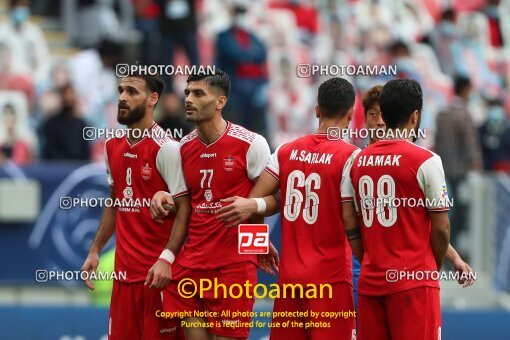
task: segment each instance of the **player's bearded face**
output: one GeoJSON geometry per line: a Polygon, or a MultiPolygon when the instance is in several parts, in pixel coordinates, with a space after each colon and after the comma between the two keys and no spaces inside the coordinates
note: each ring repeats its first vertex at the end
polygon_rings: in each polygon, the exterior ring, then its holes
{"type": "Polygon", "coordinates": [[[119,101],[118,106],[118,111],[117,120],[120,124],[127,125],[131,125],[141,120],[145,115],[147,104],[147,98],[141,103],[134,107],[130,108],[128,103],[124,101],[119,101]]]}

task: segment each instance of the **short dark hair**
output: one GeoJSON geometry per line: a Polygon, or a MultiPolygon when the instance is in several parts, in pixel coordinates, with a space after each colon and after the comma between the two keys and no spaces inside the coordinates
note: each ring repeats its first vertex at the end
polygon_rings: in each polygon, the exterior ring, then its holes
{"type": "Polygon", "coordinates": [[[375,85],[363,94],[362,99],[362,106],[363,104],[364,112],[365,116],[366,116],[369,110],[375,106],[379,106],[379,101],[383,86],[381,85],[375,85]]]}
{"type": "Polygon", "coordinates": [[[469,78],[465,76],[463,76],[457,75],[454,79],[454,90],[456,95],[460,95],[465,89],[471,86],[471,82],[469,78]]]}
{"type": "Polygon", "coordinates": [[[194,74],[189,75],[186,82],[206,80],[205,81],[206,84],[212,87],[219,88],[228,99],[230,92],[231,85],[230,80],[228,74],[219,69],[215,69],[214,73],[210,73],[206,67],[206,72],[201,71],[194,74]]]}
{"type": "Polygon", "coordinates": [[[413,112],[417,110],[421,113],[423,102],[423,95],[421,87],[417,81],[410,79],[396,79],[387,82],[382,89],[379,101],[382,117],[386,125],[389,129],[393,129],[404,126],[408,121],[413,112]]]}
{"type": "Polygon", "coordinates": [[[317,101],[323,115],[330,118],[336,116],[344,117],[353,106],[355,101],[355,92],[351,83],[345,79],[337,77],[334,77],[323,82],[319,87],[317,101]]]}
{"type": "Polygon", "coordinates": [[[158,74],[152,74],[154,75],[139,72],[135,72],[135,73],[129,75],[129,77],[139,78],[144,80],[147,88],[151,93],[156,92],[158,95],[158,101],[159,103],[159,98],[161,98],[162,93],[165,86],[163,78],[158,74]]]}

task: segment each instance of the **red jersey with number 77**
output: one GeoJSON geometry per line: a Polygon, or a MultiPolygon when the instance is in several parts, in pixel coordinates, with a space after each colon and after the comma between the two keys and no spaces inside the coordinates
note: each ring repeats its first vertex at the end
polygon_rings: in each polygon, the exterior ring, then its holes
{"type": "Polygon", "coordinates": [[[314,133],[278,147],[265,170],[280,181],[280,191],[282,230],[282,241],[279,283],[330,283],[347,282],[352,285],[352,253],[346,237],[342,219],[341,200],[341,190],[342,173],[349,160],[358,148],[342,140],[329,140],[326,133],[314,133]]]}
{"type": "Polygon", "coordinates": [[[381,140],[363,149],[354,160],[350,173],[350,178],[355,195],[355,202],[360,215],[360,220],[364,253],[359,281],[359,294],[376,296],[390,294],[422,286],[439,287],[439,283],[431,273],[437,270],[436,264],[430,240],[431,230],[431,222],[430,213],[448,211],[451,204],[448,198],[444,173],[440,157],[426,149],[404,140],[381,140]]]}
{"type": "Polygon", "coordinates": [[[265,138],[238,125],[228,123],[226,130],[214,143],[206,144],[200,139],[196,130],[184,137],[181,141],[181,153],[184,176],[191,192],[191,214],[188,231],[188,237],[176,259],[176,263],[184,267],[203,270],[214,269],[242,262],[257,262],[255,255],[249,254],[239,254],[238,245],[238,228],[226,228],[225,223],[218,219],[217,211],[225,205],[219,200],[235,196],[247,197],[254,185],[254,181],[264,169],[270,155],[269,147],[265,138]]]}

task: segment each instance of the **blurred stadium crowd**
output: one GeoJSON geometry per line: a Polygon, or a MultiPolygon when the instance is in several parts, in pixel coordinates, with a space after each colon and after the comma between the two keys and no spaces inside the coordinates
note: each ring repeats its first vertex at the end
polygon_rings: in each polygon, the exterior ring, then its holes
{"type": "MultiPolygon", "coordinates": [[[[55,1],[2,0],[0,6],[4,19],[0,26],[0,162],[10,161],[20,166],[42,161],[56,160],[102,162],[104,140],[87,141],[83,137],[83,127],[117,127],[117,79],[114,67],[119,63],[137,64],[215,65],[229,73],[233,84],[225,117],[266,136],[273,147],[315,130],[314,104],[318,85],[331,75],[324,74],[301,78],[296,73],[296,65],[397,65],[398,77],[410,77],[419,81],[424,89],[422,128],[427,129],[427,138],[419,142],[442,155],[450,187],[456,197],[470,171],[510,171],[510,95],[510,21],[501,19],[510,16],[510,0],[421,1],[373,0],[82,0],[55,1]]],[[[166,91],[158,106],[157,117],[162,128],[183,129],[185,135],[192,128],[184,121],[183,94],[186,77],[166,77],[166,91]]],[[[389,80],[388,76],[347,77],[356,88],[360,100],[363,91],[389,80]]],[[[351,127],[363,128],[364,116],[361,100],[357,101],[357,111],[351,127]]],[[[461,212],[454,223],[460,231],[466,223],[461,212]]],[[[355,140],[362,147],[367,141],[355,140]]]]}

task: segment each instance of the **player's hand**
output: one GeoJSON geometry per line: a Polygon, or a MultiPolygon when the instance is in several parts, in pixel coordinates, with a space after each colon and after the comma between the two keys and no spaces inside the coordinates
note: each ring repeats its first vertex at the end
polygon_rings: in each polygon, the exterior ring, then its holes
{"type": "Polygon", "coordinates": [[[257,202],[253,199],[249,199],[237,196],[219,200],[223,203],[232,203],[222,208],[217,211],[218,217],[221,220],[225,223],[227,227],[234,227],[247,220],[254,214],[257,213],[257,202]]]}
{"type": "Polygon", "coordinates": [[[474,277],[469,273],[473,273],[473,271],[471,267],[459,257],[456,261],[453,262],[453,266],[456,272],[460,272],[461,274],[458,281],[459,284],[463,285],[464,288],[473,285],[475,281],[474,277]],[[462,278],[462,276],[467,277],[469,278],[466,280],[462,278]]]}
{"type": "Polygon", "coordinates": [[[99,257],[98,253],[89,253],[81,269],[82,272],[87,272],[90,274],[85,277],[88,277],[84,282],[87,287],[91,290],[95,290],[95,287],[89,278],[90,278],[92,272],[96,272],[97,268],[99,264],[99,257]]]}
{"type": "Polygon", "coordinates": [[[151,216],[156,222],[160,223],[164,223],[164,219],[168,216],[169,212],[175,212],[175,204],[173,199],[171,195],[164,191],[158,191],[154,196],[151,201],[150,210],[151,216]]]}
{"type": "Polygon", "coordinates": [[[278,252],[271,242],[270,241],[269,248],[269,253],[267,254],[260,254],[257,256],[260,269],[261,269],[267,273],[274,275],[279,272],[279,257],[278,252]]]}
{"type": "Polygon", "coordinates": [[[172,278],[171,266],[169,263],[159,260],[150,268],[146,279],[144,285],[147,285],[150,281],[150,288],[159,288],[157,289],[165,288],[170,282],[172,278]]]}

